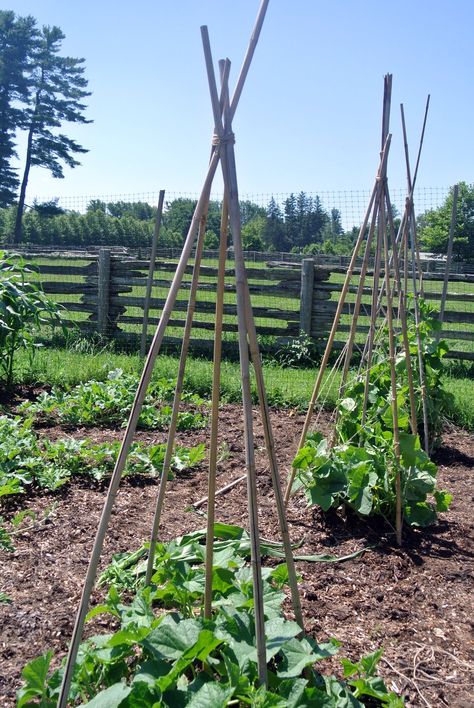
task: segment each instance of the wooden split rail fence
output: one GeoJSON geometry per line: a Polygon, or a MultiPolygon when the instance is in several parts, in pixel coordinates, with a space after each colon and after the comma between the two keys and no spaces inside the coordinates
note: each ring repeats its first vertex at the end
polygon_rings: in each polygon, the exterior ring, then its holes
{"type": "MultiPolygon", "coordinates": [[[[111,253],[109,249],[101,249],[98,256],[91,256],[88,262],[68,261],[63,255],[60,259],[28,257],[45,292],[50,294],[69,311],[71,323],[86,333],[96,332],[104,337],[115,339],[131,349],[139,349],[143,317],[145,293],[149,262],[111,253]]],[[[300,263],[270,262],[250,265],[247,269],[254,313],[262,350],[274,350],[280,348],[302,330],[323,344],[332,323],[346,268],[332,264],[324,266],[307,257],[300,263]]],[[[450,340],[452,358],[474,360],[474,273],[454,273],[450,278],[442,336],[450,340]]],[[[212,352],[217,266],[208,260],[202,268],[192,338],[192,350],[201,353],[212,352]]],[[[158,321],[173,275],[175,262],[162,259],[156,262],[150,307],[148,337],[150,338],[158,321]]],[[[229,268],[224,311],[224,352],[228,355],[237,355],[237,325],[234,274],[233,268],[229,268]]],[[[192,266],[188,266],[169,324],[169,335],[164,340],[170,347],[179,346],[187,308],[192,266]]],[[[428,267],[424,275],[425,300],[436,302],[441,298],[443,273],[428,267]]],[[[355,283],[350,289],[349,301],[345,304],[335,347],[343,346],[345,334],[349,329],[356,289],[355,283]]],[[[369,278],[363,303],[359,330],[363,340],[368,329],[371,291],[369,278]]]]}

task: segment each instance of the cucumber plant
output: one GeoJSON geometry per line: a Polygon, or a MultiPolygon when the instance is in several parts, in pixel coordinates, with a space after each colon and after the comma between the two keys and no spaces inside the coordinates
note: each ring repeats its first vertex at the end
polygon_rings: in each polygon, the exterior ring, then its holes
{"type": "MultiPolygon", "coordinates": [[[[380,515],[393,525],[396,508],[395,469],[399,468],[401,483],[402,511],[405,522],[412,526],[427,526],[435,521],[438,512],[447,511],[452,496],[436,486],[437,467],[421,447],[419,438],[410,432],[410,405],[405,356],[401,352],[396,361],[397,387],[396,391],[400,447],[400,460],[396,458],[391,403],[391,375],[387,352],[382,345],[376,353],[369,377],[367,406],[364,411],[365,387],[365,374],[359,374],[344,389],[344,397],[337,404],[337,421],[333,447],[318,433],[311,433],[293,461],[296,472],[293,490],[303,487],[309,505],[319,505],[324,511],[344,505],[352,509],[361,516],[380,515]]],[[[442,361],[447,349],[446,344],[438,338],[439,324],[434,310],[420,300],[421,323],[420,327],[422,352],[426,376],[426,387],[431,438],[433,443],[439,439],[443,420],[443,412],[449,404],[449,397],[443,390],[441,381],[442,361]]],[[[415,380],[417,373],[417,341],[414,322],[410,321],[408,335],[415,380]]],[[[418,406],[418,417],[421,418],[421,396],[418,390],[415,396],[418,406]]]]}

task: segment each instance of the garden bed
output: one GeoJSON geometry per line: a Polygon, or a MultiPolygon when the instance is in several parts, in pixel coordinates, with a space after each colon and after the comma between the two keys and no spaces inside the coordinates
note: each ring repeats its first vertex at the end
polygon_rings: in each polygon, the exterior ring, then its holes
{"type": "MultiPolygon", "coordinates": [[[[307,632],[322,641],[334,636],[343,643],[341,652],[353,660],[379,647],[385,647],[380,669],[390,687],[408,697],[407,705],[470,706],[472,702],[474,656],[469,646],[472,635],[473,523],[471,514],[473,497],[471,477],[474,464],[474,442],[468,433],[450,428],[436,456],[441,486],[453,494],[452,506],[431,529],[405,530],[405,546],[397,549],[391,529],[378,523],[308,509],[302,496],[293,497],[287,514],[293,541],[302,541],[297,554],[328,553],[342,557],[364,548],[368,550],[355,559],[338,564],[297,562],[307,632]]],[[[54,493],[23,495],[4,505],[3,517],[8,520],[20,509],[32,509],[36,517],[22,522],[23,531],[14,535],[15,553],[1,555],[0,588],[12,601],[0,604],[0,706],[13,706],[23,664],[50,648],[59,654],[66,651],[99,518],[106,493],[106,483],[81,480],[72,481],[54,493]]],[[[149,535],[159,481],[145,476],[125,479],[120,490],[104,548],[102,568],[110,561],[113,553],[136,549],[149,535]]],[[[194,470],[176,475],[169,485],[163,516],[161,537],[165,540],[205,526],[205,517],[191,509],[191,504],[206,495],[206,463],[194,470]]],[[[241,406],[225,405],[221,413],[218,488],[244,474],[244,459],[241,406]]],[[[260,529],[263,537],[275,540],[279,535],[261,425],[256,415],[260,529]]],[[[272,411],[272,419],[281,472],[286,474],[296,450],[304,416],[287,410],[272,411]]],[[[242,483],[217,500],[217,520],[247,526],[246,486],[242,483]]],[[[102,443],[120,439],[123,431],[94,428],[69,430],[43,427],[37,433],[53,439],[67,435],[102,443]]],[[[180,431],[177,442],[188,447],[204,441],[208,431],[180,431]]],[[[166,432],[138,432],[137,440],[148,443],[165,442],[166,432]]],[[[335,659],[327,660],[327,671],[341,672],[335,659]]],[[[328,418],[317,426],[325,432],[330,428],[328,418]]],[[[94,620],[95,629],[106,626],[106,619],[94,620]]]]}

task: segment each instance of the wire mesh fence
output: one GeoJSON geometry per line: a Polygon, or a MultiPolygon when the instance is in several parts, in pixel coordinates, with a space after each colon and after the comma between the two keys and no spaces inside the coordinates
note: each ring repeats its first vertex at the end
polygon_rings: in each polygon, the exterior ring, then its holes
{"type": "MultiPolygon", "coordinates": [[[[306,197],[313,200],[319,199],[322,209],[329,214],[333,208],[340,212],[342,226],[346,231],[362,222],[370,195],[370,189],[348,189],[346,190],[325,190],[304,192],[306,197]]],[[[120,202],[131,203],[144,203],[155,206],[158,202],[159,195],[158,191],[64,196],[57,198],[58,206],[64,209],[84,213],[91,203],[103,202],[105,204],[120,202]]],[[[414,202],[417,213],[421,213],[437,208],[442,204],[449,192],[449,186],[439,186],[437,187],[421,187],[416,189],[414,195],[414,202]]],[[[286,199],[298,193],[280,192],[271,193],[265,192],[259,193],[240,193],[241,202],[247,201],[263,208],[267,208],[272,199],[282,210],[286,199]]],[[[392,204],[399,213],[403,213],[407,192],[405,187],[397,187],[390,190],[392,204]]],[[[170,192],[166,191],[166,199],[168,203],[178,199],[198,200],[199,194],[191,192],[170,192]]],[[[47,196],[36,196],[31,202],[43,203],[56,199],[54,195],[47,196]]],[[[218,202],[222,202],[222,194],[214,193],[210,198],[218,202]]]]}

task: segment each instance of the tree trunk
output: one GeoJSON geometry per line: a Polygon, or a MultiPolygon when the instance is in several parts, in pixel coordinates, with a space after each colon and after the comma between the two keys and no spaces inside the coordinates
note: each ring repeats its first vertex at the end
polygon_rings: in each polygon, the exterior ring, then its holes
{"type": "Polygon", "coordinates": [[[32,152],[32,146],[34,130],[34,117],[33,117],[28,134],[27,149],[25,167],[21,184],[16,217],[15,226],[12,242],[15,243],[20,243],[22,239],[22,219],[25,202],[26,192],[31,164],[32,152]]]}

